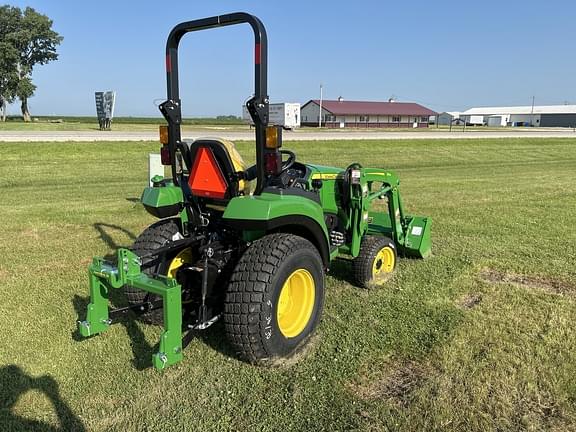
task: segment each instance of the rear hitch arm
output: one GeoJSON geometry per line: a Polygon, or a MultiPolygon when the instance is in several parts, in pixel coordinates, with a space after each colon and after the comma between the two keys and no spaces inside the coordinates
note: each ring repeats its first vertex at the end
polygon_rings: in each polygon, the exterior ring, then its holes
{"type": "Polygon", "coordinates": [[[159,351],[153,355],[152,361],[155,368],[161,370],[182,360],[182,312],[181,287],[175,279],[159,276],[152,278],[141,272],[141,259],[130,250],[121,248],[117,251],[118,266],[116,267],[108,263],[101,258],[95,258],[89,268],[90,292],[90,302],[87,308],[86,320],[77,322],[80,334],[85,338],[105,332],[112,323],[111,314],[108,303],[110,290],[120,288],[127,285],[158,295],[162,298],[164,329],[160,339],[159,351]]]}

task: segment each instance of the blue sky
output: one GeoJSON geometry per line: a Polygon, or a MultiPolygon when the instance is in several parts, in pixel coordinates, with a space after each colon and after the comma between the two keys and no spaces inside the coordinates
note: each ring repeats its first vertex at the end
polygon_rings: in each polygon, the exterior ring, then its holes
{"type": "MultiPolygon", "coordinates": [[[[472,106],[501,105],[529,105],[534,95],[538,104],[576,103],[576,1],[528,1],[436,2],[416,0],[409,2],[367,1],[346,2],[292,1],[80,1],[29,0],[8,2],[19,7],[30,6],[54,19],[54,29],[64,36],[58,61],[36,68],[33,77],[38,89],[30,103],[32,115],[95,115],[94,90],[117,90],[116,116],[155,116],[159,114],[155,105],[165,98],[164,49],[167,34],[177,22],[237,11],[245,11],[259,16],[266,26],[269,40],[269,94],[272,102],[303,102],[319,96],[319,84],[323,84],[325,98],[334,99],[341,95],[348,100],[385,100],[394,95],[399,101],[415,101],[438,111],[467,109],[472,106]]],[[[181,94],[185,116],[239,115],[242,103],[252,94],[253,42],[250,27],[244,25],[190,34],[181,42],[180,59],[181,94]]],[[[18,105],[10,106],[9,114],[18,114],[18,105]]]]}

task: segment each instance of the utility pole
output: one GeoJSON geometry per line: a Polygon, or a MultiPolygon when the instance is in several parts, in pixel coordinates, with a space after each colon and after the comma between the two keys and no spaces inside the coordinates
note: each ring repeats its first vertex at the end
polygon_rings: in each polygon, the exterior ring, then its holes
{"type": "Polygon", "coordinates": [[[534,124],[534,115],[533,117],[534,110],[535,96],[532,96],[532,100],[531,115],[531,125],[533,128],[534,124]]]}
{"type": "Polygon", "coordinates": [[[323,127],[322,126],[322,111],[323,93],[323,87],[321,83],[320,85],[320,94],[319,113],[319,128],[323,127]]]}

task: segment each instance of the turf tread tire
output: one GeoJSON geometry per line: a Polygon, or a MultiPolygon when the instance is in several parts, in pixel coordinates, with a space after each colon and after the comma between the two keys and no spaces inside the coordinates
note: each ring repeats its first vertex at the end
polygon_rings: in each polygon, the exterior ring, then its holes
{"type": "MultiPolygon", "coordinates": [[[[146,228],[137,238],[131,248],[133,252],[140,256],[150,253],[164,246],[173,239],[173,236],[180,232],[178,224],[172,219],[161,220],[146,228]]],[[[141,303],[150,299],[155,299],[159,297],[139,289],[129,286],[125,286],[124,291],[129,304],[134,304],[141,303]]],[[[163,310],[160,308],[141,315],[141,319],[145,322],[153,324],[163,324],[163,310]]],[[[143,268],[142,272],[148,275],[160,272],[162,264],[159,264],[143,268]]],[[[149,257],[142,260],[144,266],[155,258],[149,257]]]]}
{"type": "Polygon", "coordinates": [[[319,321],[323,306],[324,290],[324,272],[321,258],[316,247],[305,238],[290,234],[277,233],[266,236],[256,241],[244,252],[232,274],[225,298],[224,314],[225,334],[241,359],[258,364],[272,363],[276,358],[290,357],[301,349],[314,331],[319,321]],[[312,314],[304,330],[293,340],[284,338],[277,329],[275,305],[279,279],[291,261],[289,261],[299,254],[303,255],[315,269],[315,302],[312,314]],[[275,331],[274,335],[267,339],[267,331],[275,331]]]}
{"type": "Polygon", "coordinates": [[[372,236],[368,235],[363,238],[360,249],[360,254],[352,261],[353,273],[355,282],[360,288],[371,289],[375,288],[386,281],[393,273],[397,264],[397,255],[395,243],[390,238],[383,236],[372,236]],[[394,267],[388,275],[388,278],[376,283],[373,280],[372,270],[375,258],[378,252],[388,245],[394,252],[394,267]]]}

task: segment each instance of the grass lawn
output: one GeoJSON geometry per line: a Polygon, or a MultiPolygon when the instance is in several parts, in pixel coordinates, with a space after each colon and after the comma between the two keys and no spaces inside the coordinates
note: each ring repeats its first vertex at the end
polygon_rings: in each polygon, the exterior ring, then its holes
{"type": "MultiPolygon", "coordinates": [[[[35,121],[27,123],[23,122],[20,118],[10,118],[5,122],[0,122],[0,131],[99,131],[98,121],[96,117],[68,117],[43,117],[35,118],[35,121]]],[[[185,118],[183,121],[183,130],[248,130],[249,126],[243,123],[239,120],[208,118],[185,118]]],[[[157,131],[160,124],[165,124],[164,120],[160,118],[119,117],[112,120],[112,131],[129,131],[136,132],[157,131]]]]}
{"type": "MultiPolygon", "coordinates": [[[[162,329],[133,321],[114,326],[102,336],[80,341],[76,339],[75,321],[84,315],[88,292],[87,266],[93,255],[106,255],[120,245],[128,245],[152,221],[137,200],[146,181],[147,154],[159,147],[154,143],[2,143],[0,165],[0,427],[1,431],[56,430],[124,431],[141,430],[183,431],[208,430],[276,431],[401,430],[405,431],[576,430],[576,140],[566,139],[457,140],[296,142],[287,144],[304,161],[345,166],[354,159],[367,166],[392,168],[400,174],[405,207],[412,213],[432,216],[433,257],[427,260],[402,260],[394,278],[379,290],[363,291],[349,284],[350,268],[338,262],[328,279],[324,318],[308,352],[298,360],[269,370],[239,362],[223,338],[223,326],[215,324],[185,350],[185,361],[161,373],[150,367],[150,358],[162,329]]],[[[238,143],[239,150],[253,159],[253,143],[238,143]]]]}

